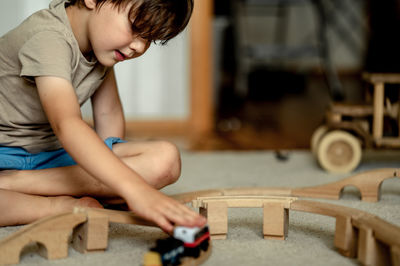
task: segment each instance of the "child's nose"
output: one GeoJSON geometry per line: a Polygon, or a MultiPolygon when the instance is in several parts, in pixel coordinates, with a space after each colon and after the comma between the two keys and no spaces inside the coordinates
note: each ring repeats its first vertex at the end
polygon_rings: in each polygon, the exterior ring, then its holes
{"type": "Polygon", "coordinates": [[[147,40],[144,39],[139,37],[135,37],[137,38],[134,38],[130,45],[130,48],[136,52],[134,53],[138,53],[141,54],[145,52],[148,47],[148,43],[147,40]]]}

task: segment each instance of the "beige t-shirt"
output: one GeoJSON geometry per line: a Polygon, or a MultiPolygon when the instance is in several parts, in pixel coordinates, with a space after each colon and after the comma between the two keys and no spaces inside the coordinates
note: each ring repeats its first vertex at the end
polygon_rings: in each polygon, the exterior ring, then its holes
{"type": "Polygon", "coordinates": [[[104,79],[107,69],[95,60],[90,62],[83,56],[71,29],[65,8],[66,0],[55,0],[50,3],[49,9],[39,11],[28,18],[19,26],[0,38],[0,146],[21,147],[32,153],[57,149],[61,146],[54,133],[42,108],[34,81],[35,76],[54,76],[63,78],[71,82],[81,105],[91,97],[104,79]]]}

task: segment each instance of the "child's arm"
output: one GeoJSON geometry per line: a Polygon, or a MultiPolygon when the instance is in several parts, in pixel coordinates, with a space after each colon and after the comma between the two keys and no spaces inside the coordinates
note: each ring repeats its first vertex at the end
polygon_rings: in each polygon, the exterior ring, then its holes
{"type": "Polygon", "coordinates": [[[106,77],[101,85],[92,97],[91,100],[93,112],[94,124],[96,132],[103,140],[109,137],[118,137],[124,139],[125,129],[125,121],[122,107],[119,96],[117,87],[113,67],[108,73],[106,77]]]}
{"type": "Polygon", "coordinates": [[[174,224],[189,226],[204,226],[205,220],[185,206],[166,196],[151,187],[135,172],[121,161],[103,142],[98,136],[82,119],[78,102],[72,85],[65,79],[54,77],[37,77],[35,79],[39,94],[44,110],[55,133],[65,149],[83,169],[106,185],[112,189],[127,201],[128,206],[136,213],[141,216],[158,224],[164,231],[171,232],[174,224]]]}

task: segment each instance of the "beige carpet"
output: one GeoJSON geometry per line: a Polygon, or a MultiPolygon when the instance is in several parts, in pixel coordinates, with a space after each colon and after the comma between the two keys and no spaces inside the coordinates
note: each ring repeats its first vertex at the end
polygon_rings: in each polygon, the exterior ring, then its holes
{"type": "MultiPolygon", "coordinates": [[[[229,209],[229,230],[227,240],[214,240],[212,254],[204,265],[320,265],[359,265],[356,260],[344,257],[335,251],[333,240],[336,221],[332,218],[313,214],[290,211],[289,236],[285,241],[273,240],[263,240],[262,235],[262,209],[229,209]]],[[[351,175],[328,174],[320,169],[308,151],[297,151],[289,152],[288,161],[279,161],[273,152],[221,152],[199,153],[183,152],[182,156],[183,166],[182,177],[180,181],[164,190],[167,194],[173,194],[198,190],[248,186],[299,187],[329,183],[351,175]]],[[[154,244],[156,239],[165,236],[159,229],[126,225],[112,224],[110,228],[108,249],[105,253],[81,254],[70,248],[68,258],[49,262],[34,251],[38,248],[33,244],[25,249],[21,258],[21,265],[141,265],[143,254],[154,244]]],[[[346,189],[340,201],[324,200],[327,202],[357,208],[374,214],[400,227],[400,178],[385,181],[381,189],[382,197],[379,203],[360,202],[358,191],[346,189]]],[[[389,152],[367,153],[364,157],[362,163],[356,172],[379,168],[400,166],[400,151],[389,152]]],[[[15,231],[20,227],[0,228],[0,239],[15,231]]]]}

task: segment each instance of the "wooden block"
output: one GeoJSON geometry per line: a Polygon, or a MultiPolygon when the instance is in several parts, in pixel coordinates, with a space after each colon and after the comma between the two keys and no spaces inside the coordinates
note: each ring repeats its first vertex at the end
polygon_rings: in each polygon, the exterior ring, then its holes
{"type": "Polygon", "coordinates": [[[364,228],[360,225],[359,231],[358,250],[357,254],[358,258],[359,261],[365,265],[370,265],[374,261],[376,256],[375,251],[375,239],[374,239],[372,234],[373,234],[372,230],[369,228],[364,228]]]}
{"type": "Polygon", "coordinates": [[[352,257],[350,258],[356,257],[357,253],[357,246],[358,230],[352,226],[352,218],[349,216],[336,216],[336,226],[334,240],[334,244],[335,246],[341,254],[347,257],[352,257]]]}
{"type": "Polygon", "coordinates": [[[391,247],[391,261],[393,266],[400,266],[400,246],[395,246],[391,247]]]}
{"type": "Polygon", "coordinates": [[[264,203],[263,216],[263,229],[264,239],[276,239],[283,240],[287,237],[288,229],[289,212],[287,208],[281,203],[272,203],[266,202],[268,203],[264,203]]]}
{"type": "Polygon", "coordinates": [[[400,246],[400,230],[399,226],[394,225],[378,217],[368,213],[364,213],[364,215],[360,216],[352,221],[353,225],[360,227],[362,226],[372,228],[374,232],[374,238],[385,244],[389,247],[396,246],[400,246]]]}
{"type": "Polygon", "coordinates": [[[374,237],[372,229],[368,227],[360,226],[359,230],[358,251],[358,259],[362,264],[367,265],[390,265],[391,258],[390,257],[390,253],[388,247],[377,241],[374,237]]]}
{"type": "Polygon", "coordinates": [[[207,218],[210,232],[211,239],[225,239],[228,231],[228,219],[227,206],[226,202],[211,201],[207,203],[206,208],[200,208],[200,213],[207,218]]]}
{"type": "Polygon", "coordinates": [[[105,215],[99,212],[87,210],[87,221],[76,228],[74,232],[73,239],[73,247],[78,251],[82,253],[101,251],[107,250],[108,242],[109,220],[107,215],[105,215]]]}

